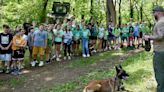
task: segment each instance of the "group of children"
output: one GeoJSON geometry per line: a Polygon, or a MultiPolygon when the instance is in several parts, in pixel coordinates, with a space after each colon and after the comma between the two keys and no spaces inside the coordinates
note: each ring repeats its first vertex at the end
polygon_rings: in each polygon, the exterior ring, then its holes
{"type": "Polygon", "coordinates": [[[81,55],[84,57],[89,57],[95,52],[100,52],[113,49],[121,49],[119,48],[125,46],[125,40],[127,44],[127,47],[131,47],[135,48],[135,41],[139,42],[138,43],[138,48],[142,42],[142,36],[144,32],[145,34],[148,29],[148,27],[143,23],[139,24],[139,23],[134,24],[132,21],[130,23],[121,25],[120,27],[109,24],[108,28],[105,28],[103,24],[102,23],[98,23],[91,19],[89,23],[84,22],[83,19],[80,23],[76,22],[74,18],[70,19],[66,18],[62,23],[58,21],[54,24],[39,24],[38,26],[36,22],[32,22],[32,24],[28,23],[26,23],[21,27],[22,26],[17,26],[15,32],[11,31],[11,28],[7,25],[3,25],[3,28],[4,32],[0,34],[0,57],[1,63],[0,72],[11,73],[15,75],[21,74],[22,72],[21,70],[24,68],[23,63],[24,59],[24,55],[26,51],[29,51],[29,60],[32,67],[37,66],[42,66],[46,63],[50,63],[52,61],[57,60],[55,61],[68,60],[66,59],[71,60],[72,57],[81,55]]]}

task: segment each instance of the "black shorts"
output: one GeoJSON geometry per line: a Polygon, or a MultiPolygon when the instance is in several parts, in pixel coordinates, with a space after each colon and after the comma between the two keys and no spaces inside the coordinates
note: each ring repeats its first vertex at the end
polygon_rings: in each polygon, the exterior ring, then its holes
{"type": "Polygon", "coordinates": [[[14,50],[12,53],[12,60],[15,61],[19,61],[24,60],[25,49],[24,51],[24,49],[20,49],[18,50],[14,50]]]}
{"type": "Polygon", "coordinates": [[[54,43],[60,45],[62,43],[60,42],[56,42],[54,43]]]}
{"type": "Polygon", "coordinates": [[[73,40],[73,44],[80,44],[80,40],[73,40]]]}
{"type": "Polygon", "coordinates": [[[141,39],[142,37],[143,39],[143,32],[141,32],[139,34],[141,39]]]}
{"type": "Polygon", "coordinates": [[[97,37],[93,36],[90,36],[89,39],[93,40],[97,40],[97,37]]]}

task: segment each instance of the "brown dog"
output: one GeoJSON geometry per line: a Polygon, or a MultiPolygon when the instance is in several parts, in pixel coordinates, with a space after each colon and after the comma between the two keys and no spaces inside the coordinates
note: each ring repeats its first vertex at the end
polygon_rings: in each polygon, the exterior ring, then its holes
{"type": "Polygon", "coordinates": [[[122,80],[127,78],[129,75],[125,72],[127,71],[123,70],[121,65],[119,65],[119,69],[116,65],[115,69],[116,67],[116,72],[117,72],[114,78],[111,78],[103,80],[94,80],[89,83],[84,89],[83,92],[116,92],[122,90],[123,90],[125,89],[121,86],[123,85],[122,80]]]}

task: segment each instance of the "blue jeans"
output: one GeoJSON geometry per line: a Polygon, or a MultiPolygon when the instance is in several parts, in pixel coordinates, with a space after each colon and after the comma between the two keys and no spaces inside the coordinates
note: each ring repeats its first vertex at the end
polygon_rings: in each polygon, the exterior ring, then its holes
{"type": "Polygon", "coordinates": [[[89,54],[89,50],[88,45],[89,42],[87,38],[82,38],[82,53],[85,54],[89,54]]]}

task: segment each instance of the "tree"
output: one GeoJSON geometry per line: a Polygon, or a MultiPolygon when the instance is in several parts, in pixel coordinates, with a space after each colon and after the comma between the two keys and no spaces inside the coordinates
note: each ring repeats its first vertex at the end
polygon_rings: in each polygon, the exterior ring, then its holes
{"type": "Polygon", "coordinates": [[[116,24],[116,12],[115,7],[113,1],[114,0],[107,0],[106,4],[107,2],[106,6],[107,4],[107,17],[106,15],[107,19],[106,17],[107,25],[108,26],[111,21],[115,26],[116,24]]]}
{"type": "Polygon", "coordinates": [[[119,0],[119,16],[118,18],[119,24],[118,24],[120,28],[121,24],[121,0],[119,0]]]}
{"type": "Polygon", "coordinates": [[[132,0],[130,0],[130,18],[133,18],[133,5],[132,0]]]}
{"type": "Polygon", "coordinates": [[[40,21],[44,23],[46,20],[46,9],[48,4],[48,0],[43,0],[43,7],[42,14],[40,18],[41,18],[40,21]]]}

